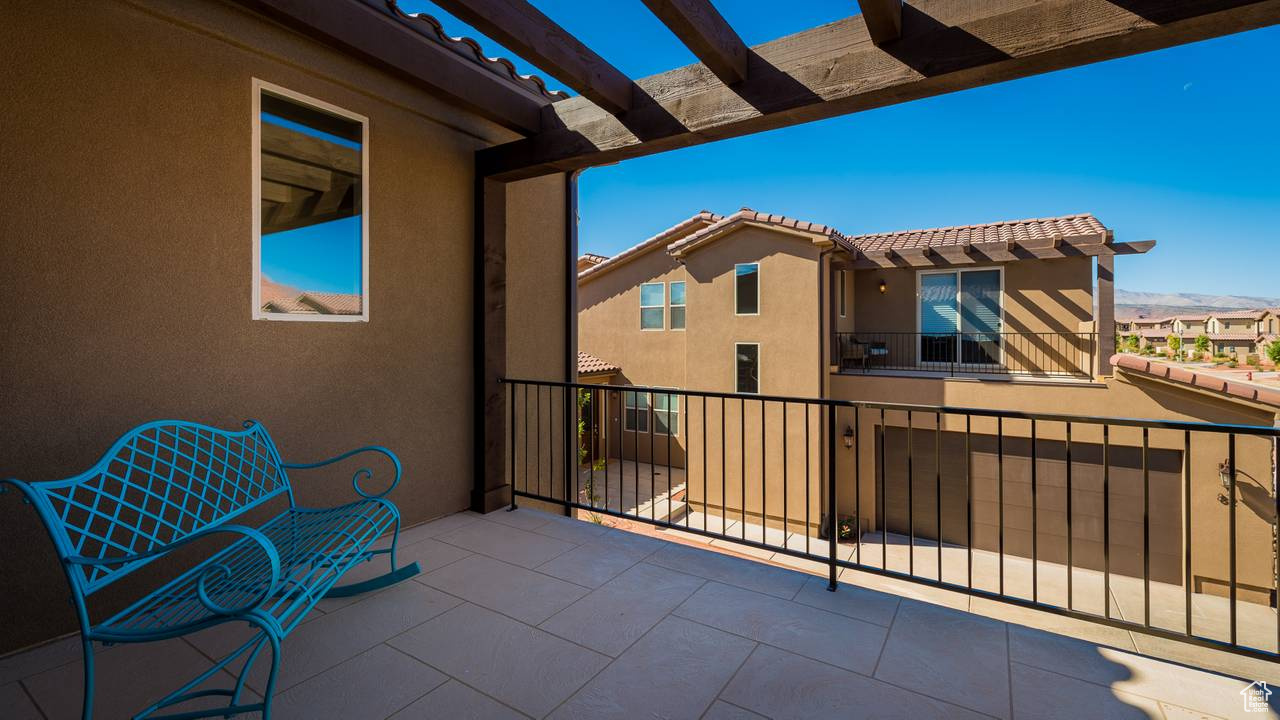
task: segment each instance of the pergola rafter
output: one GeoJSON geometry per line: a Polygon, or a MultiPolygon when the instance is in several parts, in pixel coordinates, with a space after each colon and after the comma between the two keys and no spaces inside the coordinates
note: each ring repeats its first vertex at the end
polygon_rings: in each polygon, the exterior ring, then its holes
{"type": "Polygon", "coordinates": [[[1220,36],[1280,22],[1280,0],[987,0],[981,3],[924,0],[901,8],[901,37],[877,47],[862,16],[855,16],[756,46],[748,54],[747,79],[730,87],[714,79],[703,65],[688,66],[638,80],[634,106],[620,118],[584,98],[576,97],[550,104],[543,130],[531,137],[479,152],[480,170],[489,177],[512,180],[583,168],[845,114],[1220,36]]]}
{"type": "Polygon", "coordinates": [[[743,41],[709,0],[642,0],[652,13],[668,27],[710,71],[726,85],[734,85],[745,80],[748,74],[748,58],[749,50],[743,41]]]}
{"type": "Polygon", "coordinates": [[[867,29],[872,42],[879,46],[897,39],[902,35],[902,0],[858,0],[867,29]]]}

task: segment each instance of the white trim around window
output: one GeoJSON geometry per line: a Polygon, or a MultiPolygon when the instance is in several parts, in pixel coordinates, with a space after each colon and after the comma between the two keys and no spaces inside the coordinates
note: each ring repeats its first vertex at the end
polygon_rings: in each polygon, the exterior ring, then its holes
{"type": "Polygon", "coordinates": [[[251,205],[252,259],[251,318],[255,320],[269,320],[315,322],[365,322],[369,320],[370,297],[369,244],[369,143],[370,123],[367,117],[341,108],[323,101],[253,77],[251,83],[251,205]],[[334,116],[360,123],[361,131],[361,313],[357,315],[273,313],[263,311],[261,299],[262,210],[261,161],[261,100],[264,92],[334,116]]]}
{"type": "Polygon", "coordinates": [[[762,385],[762,360],[760,352],[760,344],[757,342],[736,342],[734,345],[734,376],[735,392],[746,394],[760,394],[762,385]],[[740,380],[740,357],[739,348],[749,346],[755,348],[755,382],[756,386],[755,390],[743,390],[740,380]]]}
{"type": "Polygon", "coordinates": [[[734,312],[735,316],[756,316],[760,315],[761,309],[761,291],[760,276],[761,272],[760,263],[756,262],[749,263],[739,263],[734,265],[733,281],[734,285],[734,312]],[[738,288],[738,269],[744,267],[755,267],[756,301],[756,308],[755,312],[744,313],[739,311],[738,288]]]}
{"type": "Polygon", "coordinates": [[[662,331],[666,329],[666,282],[661,282],[641,283],[639,298],[640,329],[647,332],[662,331]],[[658,304],[645,305],[645,287],[660,287],[658,304]],[[660,321],[658,327],[645,327],[645,310],[658,310],[660,321]]]}

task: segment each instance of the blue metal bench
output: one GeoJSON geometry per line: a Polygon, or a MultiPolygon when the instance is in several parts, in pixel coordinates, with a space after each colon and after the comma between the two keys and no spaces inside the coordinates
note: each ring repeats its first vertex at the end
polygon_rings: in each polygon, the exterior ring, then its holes
{"type": "Polygon", "coordinates": [[[419,573],[418,563],[396,568],[396,551],[400,522],[399,510],[384,497],[400,482],[401,462],[383,447],[367,446],[315,463],[285,463],[263,425],[249,420],[238,433],[180,420],[145,423],[125,434],[90,470],[65,480],[46,482],[0,481],[0,493],[12,484],[37,511],[52,539],[70,586],[84,647],[84,720],[91,719],[94,693],[94,642],[117,643],[163,640],[231,621],[247,622],[257,630],[252,639],[197,677],[137,714],[134,718],[193,718],[257,712],[268,719],[281,655],[281,642],[321,598],[350,595],[384,587],[419,573]],[[374,475],[367,467],[357,470],[351,480],[359,499],[338,507],[318,509],[297,507],[287,471],[324,467],[361,453],[382,454],[394,464],[395,476],[383,492],[370,493],[360,484],[374,475]],[[184,546],[207,537],[210,548],[192,565],[103,621],[91,620],[88,600],[104,588],[184,546]],[[255,661],[268,645],[272,652],[271,667],[262,702],[241,704],[245,681],[255,661]],[[390,571],[373,579],[345,585],[335,584],[353,566],[383,554],[389,555],[390,571]],[[156,715],[163,708],[204,696],[227,696],[226,707],[156,715]],[[197,689],[236,659],[248,655],[232,688],[197,689]],[[286,509],[264,520],[248,521],[272,513],[264,505],[276,498],[286,509]],[[373,550],[375,541],[391,529],[390,546],[373,550]]]}

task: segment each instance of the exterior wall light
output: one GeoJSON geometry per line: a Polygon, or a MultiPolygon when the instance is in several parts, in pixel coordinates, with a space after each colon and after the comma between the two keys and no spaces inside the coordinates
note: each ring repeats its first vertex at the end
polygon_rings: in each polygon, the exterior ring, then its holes
{"type": "Polygon", "coordinates": [[[1230,489],[1231,483],[1231,478],[1230,473],[1231,469],[1229,460],[1224,460],[1223,462],[1219,463],[1218,468],[1219,479],[1224,489],[1230,489]]]}
{"type": "Polygon", "coordinates": [[[887,284],[885,280],[881,279],[879,282],[878,287],[880,294],[884,295],[887,291],[887,284]]]}
{"type": "Polygon", "coordinates": [[[850,449],[853,447],[854,439],[854,432],[852,426],[846,426],[843,436],[844,445],[846,449],[850,449]]]}

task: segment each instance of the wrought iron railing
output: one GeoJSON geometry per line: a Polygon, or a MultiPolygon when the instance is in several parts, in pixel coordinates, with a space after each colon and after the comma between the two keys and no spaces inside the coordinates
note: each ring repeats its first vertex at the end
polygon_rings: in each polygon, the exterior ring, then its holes
{"type": "Polygon", "coordinates": [[[1097,333],[1040,332],[954,333],[856,332],[836,334],[836,355],[840,370],[869,372],[882,370],[943,372],[954,375],[985,374],[1090,377],[1094,376],[1097,333]]]}
{"type": "Polygon", "coordinates": [[[515,498],[549,502],[581,515],[624,518],[734,542],[812,562],[827,575],[832,590],[842,569],[879,574],[1270,660],[1280,659],[1280,623],[1275,612],[1280,564],[1275,548],[1280,501],[1276,492],[1276,451],[1280,428],[1070,415],[508,379],[509,476],[515,498]]]}

